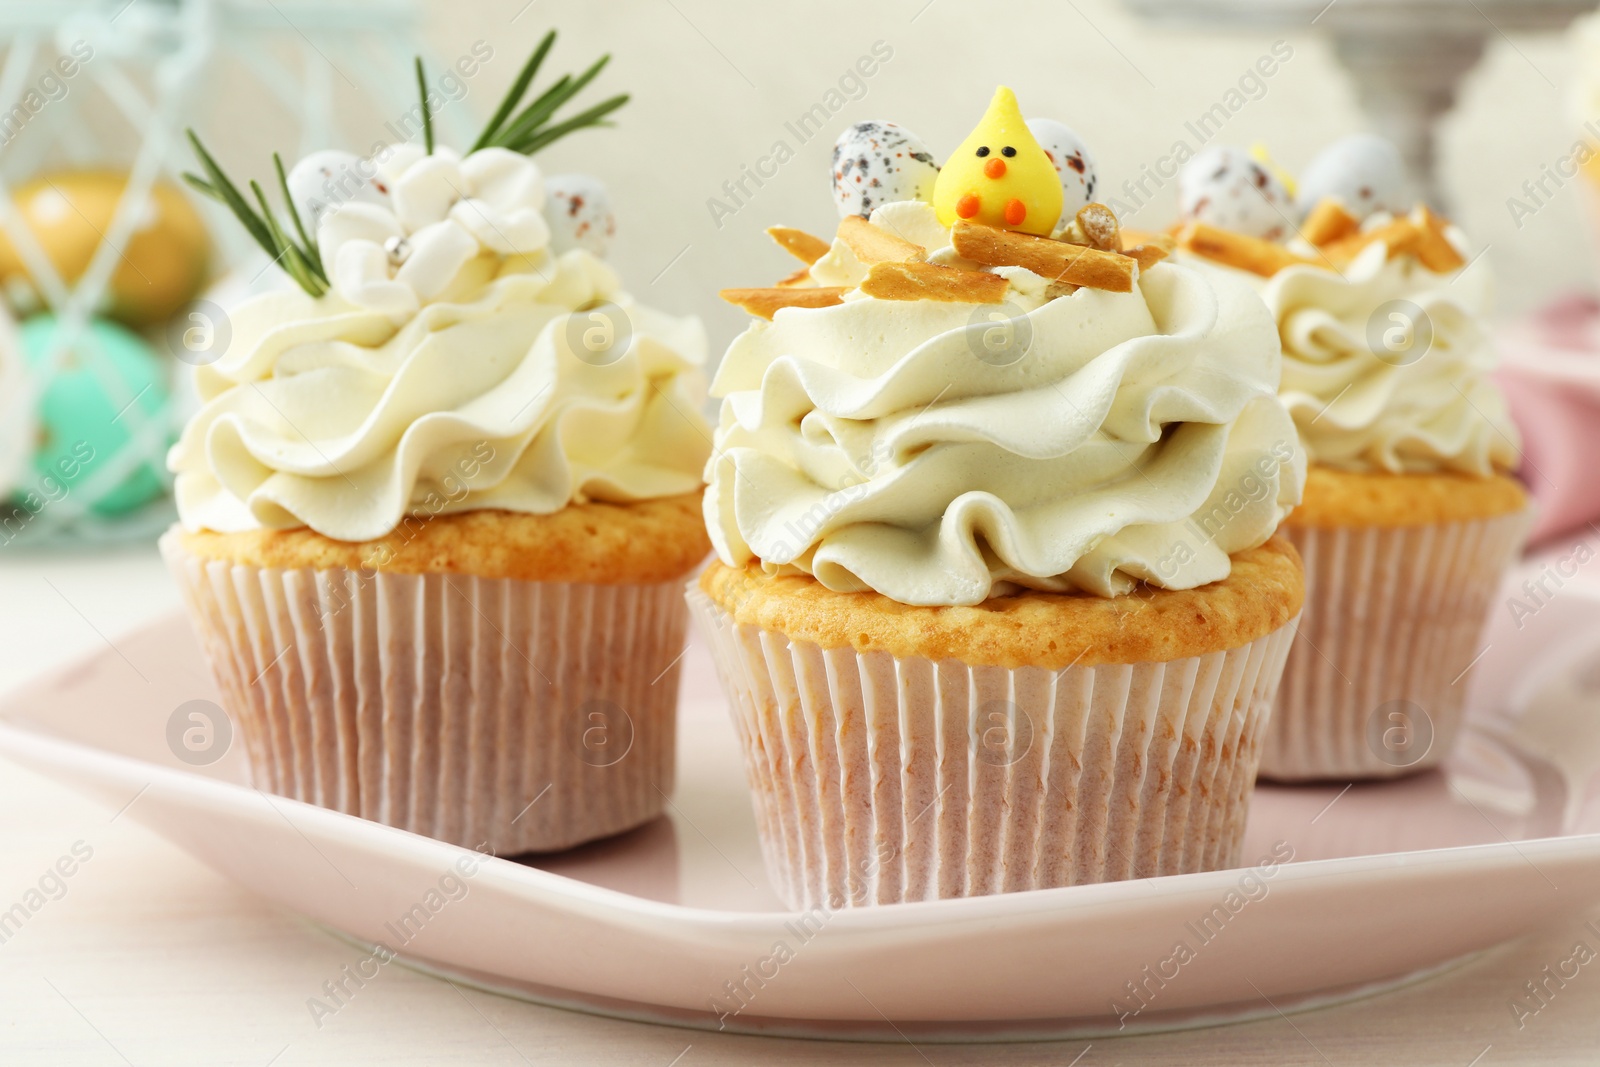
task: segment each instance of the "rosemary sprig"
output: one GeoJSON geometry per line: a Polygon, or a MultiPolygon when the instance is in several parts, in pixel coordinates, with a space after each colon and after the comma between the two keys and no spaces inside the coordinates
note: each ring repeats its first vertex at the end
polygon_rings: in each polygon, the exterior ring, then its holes
{"type": "Polygon", "coordinates": [[[421,105],[422,121],[426,154],[432,155],[434,150],[434,138],[431,111],[429,106],[427,85],[424,74],[422,57],[418,54],[415,58],[415,70],[421,105]]]}
{"type": "Polygon", "coordinates": [[[475,151],[488,146],[490,140],[501,127],[522,97],[555,41],[556,32],[550,29],[531,54],[471,150],[475,151]]]}
{"type": "MultiPolygon", "coordinates": [[[[309,256],[288,237],[276,219],[261,187],[256,181],[250,181],[250,188],[261,208],[261,214],[276,245],[281,249],[290,273],[298,281],[303,278],[325,281],[320,270],[312,267],[309,256]]],[[[308,292],[315,297],[322,294],[307,288],[308,292]]]]}
{"type": "Polygon", "coordinates": [[[185,172],[183,178],[193,188],[227,206],[259,246],[312,297],[320,297],[331,287],[316,245],[308,236],[287,189],[287,183],[281,161],[275,154],[274,162],[292,221],[303,245],[298,244],[284,232],[258,182],[249,183],[260,209],[259,215],[206,149],[192,128],[187,133],[192,146],[206,176],[185,172]]]}
{"type": "Polygon", "coordinates": [[[543,128],[531,136],[518,151],[531,155],[571,132],[591,126],[608,126],[612,124],[600,121],[606,115],[624,105],[628,100],[627,95],[619,95],[556,125],[543,128]]]}
{"type": "Polygon", "coordinates": [[[284,199],[288,213],[307,253],[309,260],[320,274],[326,275],[320,252],[315,236],[307,231],[303,223],[287,183],[286,171],[278,153],[274,151],[273,160],[280,191],[284,199]]]}
{"type": "Polygon", "coordinates": [[[628,94],[620,94],[563,121],[550,126],[554,113],[585,88],[609,63],[610,54],[603,55],[579,76],[564,75],[512,118],[555,40],[557,34],[552,30],[547,33],[531,55],[474,145],[472,151],[491,146],[503,147],[529,156],[566,135],[588,127],[611,125],[601,120],[630,100],[628,94]]]}

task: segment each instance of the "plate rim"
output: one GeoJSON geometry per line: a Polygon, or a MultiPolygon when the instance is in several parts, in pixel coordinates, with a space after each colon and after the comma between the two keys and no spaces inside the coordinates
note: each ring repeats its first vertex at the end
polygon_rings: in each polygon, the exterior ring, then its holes
{"type": "MultiPolygon", "coordinates": [[[[175,792],[208,795],[241,812],[258,796],[275,809],[284,806],[341,844],[376,850],[385,839],[437,854],[442,868],[472,850],[331,809],[121,754],[24,726],[0,706],[0,753],[40,770],[48,766],[71,774],[74,763],[96,763],[125,785],[150,789],[159,783],[175,792]]],[[[1140,883],[1167,899],[1225,893],[1250,866],[978,896],[828,910],[830,931],[859,936],[920,927],[1037,918],[1069,906],[1078,912],[1125,905],[1128,885],[1140,883]]],[[[1277,867],[1274,885],[1333,878],[1363,880],[1409,871],[1422,874],[1444,869],[1469,870],[1502,864],[1506,859],[1600,862],[1600,831],[1577,834],[1286,862],[1277,867]]],[[[769,929],[772,923],[809,913],[796,911],[731,911],[655,900],[493,856],[475,877],[492,872],[504,888],[549,899],[564,898],[579,904],[608,905],[616,916],[638,921],[659,920],[734,933],[749,933],[769,929]]],[[[134,810],[129,817],[144,822],[134,810]]]]}
{"type": "MultiPolygon", "coordinates": [[[[1075,1025],[1071,1016],[1056,1020],[978,1020],[940,1025],[936,1030],[916,1021],[882,1022],[739,1014],[732,1025],[713,1026],[707,1013],[598,996],[588,999],[568,989],[568,996],[542,995],[525,988],[485,980],[399,952],[393,961],[419,974],[521,1002],[646,1025],[668,1026],[684,1031],[851,1044],[896,1044],[911,1041],[934,1045],[1029,1044],[1108,1037],[1127,1037],[1200,1030],[1320,1010],[1394,992],[1464,967],[1500,947],[1496,944],[1468,952],[1417,970],[1378,980],[1311,992],[1297,998],[1267,1001],[1265,1007],[1207,1008],[1177,1013],[1158,1013],[1115,1029],[1090,1017],[1075,1025]],[[994,1033],[980,1032],[985,1027],[1004,1028],[994,1033]]],[[[300,919],[329,936],[359,948],[372,950],[377,947],[332,925],[301,915],[300,919]]]]}

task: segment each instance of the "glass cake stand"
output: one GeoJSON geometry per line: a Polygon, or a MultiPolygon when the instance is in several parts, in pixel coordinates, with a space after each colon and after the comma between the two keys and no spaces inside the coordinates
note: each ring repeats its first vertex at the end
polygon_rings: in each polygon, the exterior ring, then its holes
{"type": "Polygon", "coordinates": [[[1595,0],[1124,0],[1129,8],[1153,22],[1179,27],[1240,30],[1316,27],[1331,36],[1336,56],[1352,76],[1357,95],[1374,131],[1395,143],[1404,156],[1417,190],[1431,203],[1444,205],[1435,167],[1436,123],[1453,106],[1460,83],[1481,58],[1487,40],[1513,33],[1562,31],[1576,18],[1596,8],[1595,0]]]}

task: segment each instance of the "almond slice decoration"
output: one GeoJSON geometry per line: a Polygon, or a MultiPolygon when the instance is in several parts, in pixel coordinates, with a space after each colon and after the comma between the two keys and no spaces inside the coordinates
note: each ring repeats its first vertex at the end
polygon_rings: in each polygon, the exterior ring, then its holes
{"type": "Polygon", "coordinates": [[[1428,269],[1437,273],[1448,273],[1464,266],[1466,261],[1446,236],[1447,223],[1424,205],[1418,205],[1418,218],[1400,217],[1374,230],[1354,235],[1326,246],[1324,252],[1342,267],[1347,264],[1369,245],[1377,241],[1385,242],[1389,260],[1404,254],[1411,254],[1428,269]]]}
{"type": "Polygon", "coordinates": [[[1131,292],[1139,270],[1138,260],[1125,255],[958,220],[952,231],[952,243],[956,252],[966,259],[989,266],[1020,266],[1052,281],[1116,292],[1131,292]]]}
{"type": "Polygon", "coordinates": [[[1381,241],[1387,245],[1387,258],[1392,259],[1399,255],[1415,252],[1423,236],[1422,231],[1408,217],[1399,217],[1376,229],[1358,233],[1330,243],[1322,248],[1323,253],[1341,268],[1353,261],[1365,248],[1375,242],[1381,241]]]}
{"type": "Polygon", "coordinates": [[[841,287],[774,287],[770,288],[734,288],[721,290],[719,294],[723,299],[763,319],[771,320],[777,310],[789,307],[820,308],[840,304],[846,289],[841,287]]]}
{"type": "Polygon", "coordinates": [[[1335,199],[1328,197],[1319,201],[1309,214],[1300,229],[1300,236],[1313,245],[1322,246],[1359,232],[1361,222],[1335,199]]]}
{"type": "Polygon", "coordinates": [[[970,271],[924,263],[878,262],[870,267],[867,277],[860,286],[861,292],[876,299],[904,301],[925,300],[979,304],[998,303],[1003,300],[1008,288],[1007,280],[997,275],[979,271],[970,271]]]}
{"type": "Polygon", "coordinates": [[[771,226],[765,231],[781,248],[809,266],[814,263],[829,251],[831,246],[828,241],[799,229],[783,226],[771,226]]]}
{"type": "Polygon", "coordinates": [[[1091,203],[1086,205],[1077,212],[1075,218],[1091,247],[1108,252],[1119,252],[1123,250],[1119,224],[1114,213],[1105,205],[1098,203],[1091,203]]]}
{"type": "Polygon", "coordinates": [[[1449,273],[1466,266],[1466,261],[1448,238],[1445,231],[1448,223],[1434,213],[1425,205],[1419,205],[1420,223],[1419,228],[1420,238],[1414,251],[1418,259],[1428,269],[1437,273],[1449,273]]]}
{"type": "Polygon", "coordinates": [[[869,266],[880,263],[901,263],[922,262],[926,260],[926,250],[920,246],[886,231],[858,216],[850,215],[841,220],[837,237],[847,245],[862,264],[869,266]]]}
{"type": "Polygon", "coordinates": [[[1178,247],[1223,264],[1269,278],[1284,268],[1311,262],[1296,255],[1283,246],[1267,240],[1219,228],[1203,222],[1192,221],[1182,226],[1177,239],[1178,247]]]}
{"type": "Polygon", "coordinates": [[[1176,249],[1177,243],[1174,235],[1168,233],[1138,229],[1122,228],[1120,232],[1122,243],[1121,250],[1130,254],[1142,247],[1148,246],[1158,248],[1169,254],[1176,249]]]}
{"type": "Polygon", "coordinates": [[[777,287],[786,287],[799,286],[806,282],[811,280],[811,267],[804,266],[775,283],[777,287]]]}
{"type": "Polygon", "coordinates": [[[1176,239],[1167,234],[1151,231],[1123,229],[1119,234],[1122,245],[1121,252],[1138,260],[1141,272],[1147,270],[1175,251],[1177,244],[1176,239]]]}
{"type": "Polygon", "coordinates": [[[1124,255],[1134,258],[1137,262],[1142,273],[1169,256],[1168,250],[1158,245],[1140,245],[1124,251],[1124,255]]]}

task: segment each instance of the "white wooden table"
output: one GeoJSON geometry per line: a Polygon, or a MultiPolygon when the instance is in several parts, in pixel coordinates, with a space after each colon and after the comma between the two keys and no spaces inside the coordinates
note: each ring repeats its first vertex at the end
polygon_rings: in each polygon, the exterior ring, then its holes
{"type": "MultiPolygon", "coordinates": [[[[1498,949],[1441,976],[1390,994],[1330,1009],[1202,1031],[1114,1039],[1006,1046],[854,1045],[730,1036],[624,1022],[516,1002],[392,967],[361,990],[347,1009],[317,1028],[305,1001],[359,951],[250,895],[138,825],[29,771],[0,760],[0,911],[18,899],[79,842],[94,853],[19,933],[0,945],[0,1065],[346,1065],[607,1063],[691,1067],[711,1063],[1100,1065],[1105,1064],[1504,1064],[1593,1063],[1600,1059],[1600,939],[1579,920],[1559,920],[1538,936],[1498,949]],[[1598,955],[1519,1028],[1511,1006],[1527,982],[1571,955],[1582,940],[1598,955]]],[[[175,607],[178,600],[151,548],[101,556],[0,554],[0,688],[99,648],[144,620],[175,607]]]]}

